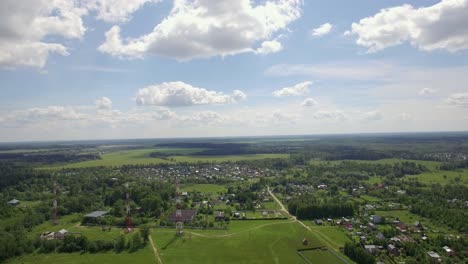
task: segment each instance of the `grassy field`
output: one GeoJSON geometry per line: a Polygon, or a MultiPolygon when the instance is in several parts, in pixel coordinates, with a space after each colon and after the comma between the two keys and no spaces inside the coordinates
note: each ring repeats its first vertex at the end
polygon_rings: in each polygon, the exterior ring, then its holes
{"type": "Polygon", "coordinates": [[[186,192],[195,192],[210,193],[215,194],[219,192],[225,192],[228,190],[225,186],[213,184],[186,184],[181,186],[181,191],[186,192]]]}
{"type": "Polygon", "coordinates": [[[327,250],[309,250],[305,251],[302,251],[301,254],[311,262],[309,263],[316,264],[326,263],[329,264],[341,264],[346,263],[337,257],[327,250]]]}
{"type": "Polygon", "coordinates": [[[438,183],[442,184],[442,185],[451,183],[455,183],[457,177],[460,177],[460,183],[464,185],[468,186],[468,169],[464,169],[466,170],[454,171],[446,171],[436,170],[412,176],[407,176],[410,178],[415,178],[422,182],[428,183],[429,184],[434,183],[438,183]]]}
{"type": "Polygon", "coordinates": [[[261,221],[242,221],[243,229],[245,231],[240,231],[228,234],[222,234],[227,231],[213,231],[209,232],[194,230],[190,236],[187,232],[182,238],[175,237],[173,230],[154,230],[152,235],[160,253],[164,263],[280,263],[294,263],[303,264],[304,260],[301,259],[296,252],[297,249],[303,248],[301,241],[306,236],[311,246],[321,246],[320,242],[313,237],[312,234],[304,232],[306,230],[296,223],[290,222],[264,221],[269,223],[264,224],[256,223],[261,221]],[[254,229],[244,229],[250,223],[254,229]]]}
{"type": "Polygon", "coordinates": [[[77,253],[45,254],[33,254],[15,258],[7,262],[13,264],[48,264],[52,263],[71,264],[118,264],[141,263],[157,263],[151,248],[148,244],[146,247],[133,253],[124,252],[120,253],[116,253],[112,252],[91,254],[88,253],[84,254],[77,253]]]}
{"type": "Polygon", "coordinates": [[[201,149],[169,148],[160,148],[156,149],[142,149],[111,152],[103,154],[100,160],[92,160],[80,162],[59,165],[47,166],[41,167],[47,169],[78,168],[104,166],[140,165],[180,162],[219,162],[230,161],[251,160],[271,158],[287,158],[288,154],[264,154],[242,155],[220,156],[191,156],[189,155],[199,151],[201,149]],[[154,152],[161,152],[171,154],[167,159],[154,158],[149,155],[154,152]]]}
{"type": "Polygon", "coordinates": [[[251,154],[249,155],[238,155],[216,156],[171,156],[175,161],[180,162],[225,162],[229,161],[234,162],[244,160],[255,160],[273,158],[287,158],[290,156],[287,154],[251,154]]]}

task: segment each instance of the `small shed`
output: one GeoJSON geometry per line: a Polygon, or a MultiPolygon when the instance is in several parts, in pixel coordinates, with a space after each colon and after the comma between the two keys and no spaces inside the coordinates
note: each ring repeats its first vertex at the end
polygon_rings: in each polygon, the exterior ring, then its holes
{"type": "Polygon", "coordinates": [[[315,219],[314,221],[316,225],[322,225],[323,223],[324,222],[320,219],[315,219]]]}
{"type": "Polygon", "coordinates": [[[225,220],[225,216],[224,212],[220,211],[218,212],[216,212],[215,219],[215,221],[221,221],[225,220]]]}
{"type": "Polygon", "coordinates": [[[20,204],[20,201],[16,199],[13,199],[8,202],[7,203],[12,206],[16,206],[20,204]]]}
{"type": "Polygon", "coordinates": [[[97,218],[105,216],[108,212],[109,211],[95,211],[93,212],[88,214],[83,217],[87,218],[97,218]]]}

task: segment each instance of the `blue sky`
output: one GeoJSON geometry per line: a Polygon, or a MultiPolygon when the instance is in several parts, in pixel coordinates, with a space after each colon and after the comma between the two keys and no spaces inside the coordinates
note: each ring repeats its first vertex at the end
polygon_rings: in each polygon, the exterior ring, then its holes
{"type": "Polygon", "coordinates": [[[76,2],[67,0],[42,1],[30,0],[7,0],[0,3],[0,90],[0,141],[176,137],[382,132],[407,131],[456,131],[468,129],[468,0],[420,1],[333,1],[267,0],[263,1],[203,0],[196,1],[142,0],[85,0],[76,2]]]}

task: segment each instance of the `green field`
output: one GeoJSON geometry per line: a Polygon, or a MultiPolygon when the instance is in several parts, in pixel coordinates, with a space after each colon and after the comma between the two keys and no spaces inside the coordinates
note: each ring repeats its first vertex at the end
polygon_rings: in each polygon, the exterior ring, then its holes
{"type": "Polygon", "coordinates": [[[91,254],[88,253],[84,254],[77,253],[35,254],[14,258],[7,262],[13,264],[48,264],[52,263],[71,264],[88,264],[92,263],[101,264],[118,264],[141,263],[157,263],[154,255],[150,246],[148,244],[146,247],[133,253],[124,252],[120,253],[116,253],[112,252],[91,254]]]}
{"type": "Polygon", "coordinates": [[[288,154],[263,154],[241,155],[217,156],[191,156],[189,155],[195,153],[203,149],[185,148],[160,148],[156,149],[142,149],[111,152],[103,154],[100,160],[92,160],[80,162],[58,165],[47,166],[41,167],[47,169],[77,168],[104,166],[140,165],[155,164],[179,162],[218,162],[231,161],[233,162],[243,160],[252,160],[272,158],[287,158],[288,154]],[[154,152],[161,152],[171,154],[167,159],[154,158],[149,155],[154,152]]]}
{"type": "Polygon", "coordinates": [[[459,183],[468,186],[468,169],[464,169],[466,170],[454,171],[447,171],[435,170],[430,172],[426,172],[421,174],[412,176],[407,176],[410,178],[415,178],[422,182],[424,182],[429,184],[434,183],[439,183],[443,185],[446,184],[452,183],[456,183],[456,179],[457,177],[461,178],[459,183]]]}
{"type": "Polygon", "coordinates": [[[183,184],[185,185],[181,186],[181,191],[186,192],[194,192],[209,193],[216,194],[219,192],[225,192],[228,190],[225,186],[213,184],[183,184]]]}
{"type": "Polygon", "coordinates": [[[304,262],[295,251],[304,247],[301,242],[304,237],[308,238],[309,246],[321,246],[320,242],[310,233],[306,233],[304,228],[296,223],[290,222],[264,221],[269,223],[263,224],[259,226],[259,221],[235,221],[234,225],[238,222],[242,222],[244,229],[247,225],[252,224],[251,229],[224,234],[227,231],[212,231],[210,232],[194,230],[191,235],[187,233],[181,238],[175,236],[173,230],[154,230],[152,236],[160,253],[163,263],[278,263],[294,263],[303,264],[304,262]]]}
{"type": "Polygon", "coordinates": [[[309,263],[316,264],[320,264],[324,263],[329,264],[341,264],[346,263],[337,257],[327,250],[323,250],[317,249],[319,250],[310,250],[302,251],[301,254],[311,262],[309,263]]]}

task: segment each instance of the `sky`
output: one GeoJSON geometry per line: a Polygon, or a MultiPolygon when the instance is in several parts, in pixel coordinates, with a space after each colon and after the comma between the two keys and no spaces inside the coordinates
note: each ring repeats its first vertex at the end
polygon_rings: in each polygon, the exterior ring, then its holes
{"type": "Polygon", "coordinates": [[[252,0],[1,0],[0,8],[0,142],[20,141],[142,138],[321,134],[439,131],[468,131],[468,0],[385,1],[365,0],[344,1],[252,0]]]}

